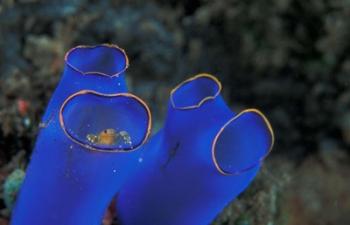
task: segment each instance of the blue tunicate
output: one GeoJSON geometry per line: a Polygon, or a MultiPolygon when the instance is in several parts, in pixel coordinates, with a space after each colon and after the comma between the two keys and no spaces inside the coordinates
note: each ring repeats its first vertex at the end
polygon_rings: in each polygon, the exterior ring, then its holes
{"type": "Polygon", "coordinates": [[[66,65],[60,82],[52,97],[43,119],[42,128],[37,139],[35,147],[12,217],[11,225],[74,225],[101,224],[104,213],[109,203],[126,179],[138,164],[139,153],[138,147],[144,144],[150,132],[151,124],[151,114],[146,104],[136,96],[128,93],[123,74],[128,65],[128,61],[124,51],[114,45],[101,45],[92,47],[80,46],[69,51],[66,56],[66,65]]]}
{"type": "Polygon", "coordinates": [[[232,112],[220,95],[221,83],[214,77],[207,74],[200,74],[179,84],[171,93],[167,117],[163,128],[142,147],[143,157],[143,162],[138,171],[130,179],[122,189],[118,196],[117,209],[118,219],[122,225],[208,225],[225,206],[239,194],[246,189],[258,172],[263,160],[271,150],[274,139],[272,129],[268,121],[262,113],[255,109],[248,109],[238,113],[232,112]]]}

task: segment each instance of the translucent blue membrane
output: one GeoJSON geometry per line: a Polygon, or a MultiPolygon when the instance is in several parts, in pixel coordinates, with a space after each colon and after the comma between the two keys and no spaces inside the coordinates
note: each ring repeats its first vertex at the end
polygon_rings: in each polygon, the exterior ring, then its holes
{"type": "Polygon", "coordinates": [[[117,74],[126,69],[127,63],[127,59],[123,50],[111,45],[99,45],[101,46],[86,47],[82,46],[77,48],[80,50],[74,50],[70,52],[66,59],[70,66],[86,74],[93,73],[100,73],[104,74],[108,76],[112,76],[117,74]]]}
{"type": "Polygon", "coordinates": [[[62,121],[69,136],[76,140],[83,145],[91,145],[97,148],[102,148],[106,150],[120,149],[125,150],[131,150],[140,145],[141,145],[144,140],[149,122],[146,116],[148,112],[144,105],[139,104],[138,100],[127,95],[103,96],[90,92],[76,96],[70,99],[68,103],[64,105],[62,112],[62,121]],[[105,134],[105,135],[114,139],[113,143],[107,145],[97,141],[93,142],[87,137],[92,136],[99,136],[99,134],[104,135],[103,133],[108,131],[112,134],[105,134]]]}
{"type": "Polygon", "coordinates": [[[239,194],[246,189],[257,173],[263,159],[271,149],[273,141],[273,135],[269,124],[263,115],[257,110],[246,110],[239,114],[232,112],[219,94],[221,85],[214,76],[201,74],[182,83],[173,90],[170,99],[167,117],[164,127],[141,149],[144,159],[142,165],[123,187],[118,196],[117,209],[118,219],[122,225],[207,225],[214,219],[219,212],[239,194]]]}
{"type": "Polygon", "coordinates": [[[176,91],[172,93],[172,100],[173,106],[176,108],[189,107],[197,106],[208,98],[214,98],[220,92],[220,88],[218,85],[214,84],[211,78],[203,76],[203,77],[198,78],[197,77],[196,82],[187,82],[181,85],[181,91],[176,91]]]}
{"type": "Polygon", "coordinates": [[[224,173],[233,174],[239,173],[250,169],[258,164],[266,157],[270,150],[271,143],[273,142],[268,122],[260,112],[255,110],[247,110],[236,117],[230,120],[218,135],[212,150],[219,170],[221,169],[224,173]]]}

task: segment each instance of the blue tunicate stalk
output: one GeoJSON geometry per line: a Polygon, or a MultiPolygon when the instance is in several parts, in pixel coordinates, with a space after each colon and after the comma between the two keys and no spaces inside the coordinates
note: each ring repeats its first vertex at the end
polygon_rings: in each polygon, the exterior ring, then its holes
{"type": "Polygon", "coordinates": [[[138,147],[142,146],[148,138],[151,126],[151,114],[146,104],[140,98],[128,93],[117,93],[127,91],[122,73],[125,69],[127,64],[123,52],[113,46],[104,45],[96,47],[79,47],[72,50],[66,56],[66,67],[61,81],[55,92],[45,114],[52,114],[38,136],[33,154],[12,217],[11,225],[100,225],[105,211],[110,201],[126,179],[135,168],[138,163],[139,153],[138,147]]]}
{"type": "Polygon", "coordinates": [[[208,225],[222,209],[240,193],[245,190],[256,175],[263,160],[272,149],[274,138],[271,126],[263,114],[255,109],[249,109],[237,114],[229,109],[220,95],[221,83],[214,77],[207,74],[200,74],[182,83],[171,92],[168,114],[163,129],[152,138],[148,144],[143,146],[144,156],[143,165],[122,189],[117,198],[117,214],[121,225],[208,225]]]}

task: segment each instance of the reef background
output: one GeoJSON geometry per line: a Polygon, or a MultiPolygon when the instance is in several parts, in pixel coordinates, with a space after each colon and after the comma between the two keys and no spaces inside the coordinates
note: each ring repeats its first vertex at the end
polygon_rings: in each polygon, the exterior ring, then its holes
{"type": "MultiPolygon", "coordinates": [[[[131,91],[142,97],[149,104],[155,119],[155,130],[160,127],[165,114],[170,89],[186,78],[200,72],[214,73],[224,84],[224,96],[236,111],[249,107],[258,107],[269,117],[276,134],[276,145],[264,168],[249,189],[221,214],[214,225],[350,225],[350,147],[350,0],[263,0],[259,1],[239,0],[169,0],[129,1],[59,0],[46,1],[32,0],[0,0],[0,199],[0,225],[7,225],[9,220],[9,205],[13,201],[19,182],[13,170],[25,168],[32,150],[41,116],[62,72],[64,54],[69,48],[81,44],[115,43],[127,50],[131,65],[127,72],[127,78],[131,91]]],[[[118,224],[112,220],[112,208],[106,217],[105,225],[118,224]]]]}

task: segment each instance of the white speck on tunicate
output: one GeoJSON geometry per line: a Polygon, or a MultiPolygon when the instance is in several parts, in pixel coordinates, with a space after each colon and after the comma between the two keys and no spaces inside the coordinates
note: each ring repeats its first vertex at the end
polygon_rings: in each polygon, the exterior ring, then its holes
{"type": "Polygon", "coordinates": [[[113,173],[116,173],[118,171],[115,169],[114,168],[113,173]]]}
{"type": "Polygon", "coordinates": [[[73,145],[70,145],[70,149],[73,149],[73,145]]]}
{"type": "Polygon", "coordinates": [[[139,163],[142,163],[143,162],[143,158],[141,156],[138,160],[139,163]]]}

